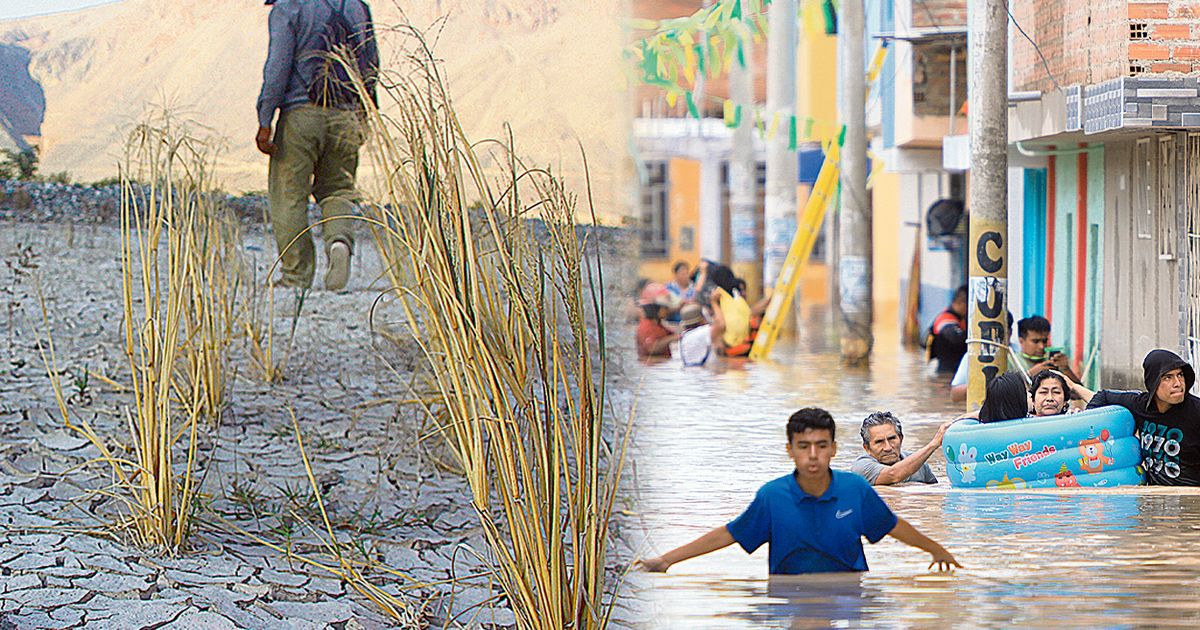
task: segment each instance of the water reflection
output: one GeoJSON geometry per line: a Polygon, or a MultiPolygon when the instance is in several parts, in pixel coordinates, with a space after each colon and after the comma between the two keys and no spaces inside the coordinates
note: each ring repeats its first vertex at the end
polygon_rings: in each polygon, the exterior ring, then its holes
{"type": "MultiPolygon", "coordinates": [[[[927,573],[928,555],[889,538],[866,547],[870,573],[767,579],[766,547],[749,557],[736,546],[676,565],[667,575],[635,575],[631,589],[645,604],[650,628],[1200,628],[1200,494],[1194,490],[1149,488],[1006,491],[952,490],[945,481],[945,461],[937,454],[930,461],[942,484],[883,488],[880,495],[902,516],[953,552],[966,568],[948,576],[927,573]]],[[[842,368],[835,352],[820,344],[793,348],[779,364],[728,363],[715,369],[683,369],[677,362],[645,367],[634,461],[646,555],[657,555],[739,515],[760,485],[791,469],[784,450],[786,417],[798,407],[814,405],[830,409],[838,421],[839,453],[832,465],[844,471],[862,449],[857,430],[862,418],[875,409],[893,410],[904,422],[906,453],[921,447],[956,409],[949,404],[945,384],[923,381],[920,356],[894,346],[878,347],[871,371],[842,368]]]]}

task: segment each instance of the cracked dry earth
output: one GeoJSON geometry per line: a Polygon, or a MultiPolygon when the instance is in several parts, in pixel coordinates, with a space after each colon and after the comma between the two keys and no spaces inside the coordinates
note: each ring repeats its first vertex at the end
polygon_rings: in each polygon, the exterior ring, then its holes
{"type": "MultiPolygon", "coordinates": [[[[420,440],[431,427],[410,404],[409,379],[420,358],[416,346],[387,340],[381,330],[404,339],[399,311],[377,301],[385,286],[375,248],[366,238],[359,242],[349,289],[337,294],[319,290],[306,295],[280,383],[266,384],[256,375],[245,338],[235,338],[230,347],[231,378],[222,422],[205,428],[199,441],[200,500],[189,550],[177,557],[159,557],[142,552],[110,525],[120,513],[120,502],[104,494],[112,482],[95,446],[63,426],[38,346],[51,338],[71,416],[88,421],[115,450],[130,441],[123,414],[130,398],[113,384],[129,382],[122,328],[120,232],[112,226],[10,223],[0,226],[1,287],[0,370],[0,630],[355,629],[434,627],[510,628],[516,621],[489,571],[489,558],[464,478],[439,465],[450,459],[435,440],[420,440]],[[370,580],[405,603],[400,620],[389,616],[346,582],[303,559],[323,561],[324,526],[296,441],[289,410],[295,413],[335,535],[355,553],[396,571],[363,570],[370,580]],[[259,541],[292,551],[292,557],[259,541]]],[[[269,235],[253,228],[243,240],[254,285],[262,286],[275,251],[269,235]]],[[[614,627],[640,626],[637,597],[620,597],[613,614],[614,627]]],[[[285,343],[296,295],[277,292],[276,332],[285,343]]],[[[613,578],[635,552],[614,522],[613,578]]],[[[609,387],[617,417],[632,404],[630,386],[609,387]]],[[[609,339],[630,338],[628,326],[612,325],[609,339]]],[[[606,282],[613,297],[621,292],[624,273],[606,282]]],[[[611,353],[618,363],[633,352],[622,346],[611,353]]],[[[615,383],[626,370],[617,365],[609,369],[615,383]]]]}

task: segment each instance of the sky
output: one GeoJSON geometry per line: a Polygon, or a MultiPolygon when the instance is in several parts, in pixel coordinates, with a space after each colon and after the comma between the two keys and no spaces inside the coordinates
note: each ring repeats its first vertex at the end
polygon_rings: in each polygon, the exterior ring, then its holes
{"type": "Polygon", "coordinates": [[[0,0],[0,20],[7,20],[70,11],[112,3],[121,0],[0,0]]]}

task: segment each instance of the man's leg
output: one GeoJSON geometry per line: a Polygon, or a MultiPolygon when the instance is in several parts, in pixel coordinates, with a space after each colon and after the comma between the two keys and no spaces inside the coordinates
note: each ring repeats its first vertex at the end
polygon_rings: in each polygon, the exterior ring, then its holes
{"type": "Polygon", "coordinates": [[[355,205],[359,198],[355,185],[359,154],[363,135],[360,121],[355,113],[330,110],[324,110],[327,117],[325,143],[314,169],[313,193],[321,207],[324,220],[322,224],[327,256],[331,263],[326,278],[327,289],[339,290],[345,286],[349,273],[349,260],[354,244],[354,222],[355,205]]]}
{"type": "Polygon", "coordinates": [[[269,175],[269,206],[272,225],[278,250],[281,254],[281,284],[305,288],[311,287],[315,265],[315,252],[312,238],[308,228],[308,202],[312,189],[313,176],[323,125],[318,108],[308,106],[299,106],[281,114],[275,135],[276,153],[270,158],[269,175]]]}

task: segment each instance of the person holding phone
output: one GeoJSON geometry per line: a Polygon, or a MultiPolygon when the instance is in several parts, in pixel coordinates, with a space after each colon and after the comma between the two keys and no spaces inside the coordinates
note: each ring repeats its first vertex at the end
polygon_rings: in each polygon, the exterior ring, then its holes
{"type": "Polygon", "coordinates": [[[1071,368],[1068,356],[1064,353],[1062,348],[1054,348],[1048,347],[1051,329],[1050,322],[1039,314],[1018,321],[1018,347],[1013,355],[1024,370],[1031,377],[1047,369],[1054,369],[1064,374],[1075,383],[1080,383],[1080,379],[1071,368]]]}
{"type": "MultiPolygon", "coordinates": [[[[1034,315],[1017,322],[1018,339],[1016,344],[1010,344],[1009,369],[1015,371],[1022,371],[1031,378],[1048,369],[1056,370],[1064,375],[1074,384],[1080,384],[1081,380],[1072,370],[1068,357],[1062,348],[1048,348],[1051,326],[1047,319],[1039,315],[1034,315]]],[[[951,401],[957,403],[965,401],[967,392],[967,361],[965,356],[951,381],[951,401]]],[[[1010,328],[1012,320],[1010,313],[1009,318],[1010,328]]],[[[1068,394],[1073,394],[1069,389],[1068,394]]]]}

